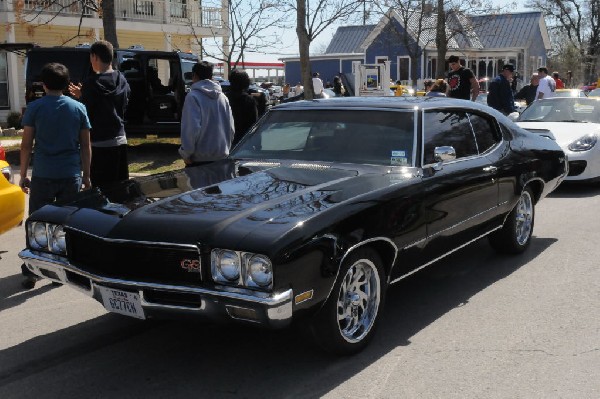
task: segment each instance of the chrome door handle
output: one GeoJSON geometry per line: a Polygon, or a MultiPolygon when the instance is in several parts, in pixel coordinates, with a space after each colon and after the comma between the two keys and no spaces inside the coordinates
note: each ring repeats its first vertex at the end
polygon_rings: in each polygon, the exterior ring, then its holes
{"type": "Polygon", "coordinates": [[[492,173],[496,172],[498,168],[494,166],[488,166],[483,168],[483,171],[488,173],[492,173]]]}

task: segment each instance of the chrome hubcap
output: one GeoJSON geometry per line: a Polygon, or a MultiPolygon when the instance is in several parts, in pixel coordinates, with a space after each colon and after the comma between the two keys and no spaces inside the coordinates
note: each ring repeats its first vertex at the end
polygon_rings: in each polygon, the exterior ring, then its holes
{"type": "Polygon", "coordinates": [[[517,205],[516,212],[516,238],[519,245],[524,245],[528,240],[532,232],[533,216],[533,204],[531,196],[528,191],[524,191],[521,196],[517,205]]]}
{"type": "Polygon", "coordinates": [[[337,309],[338,325],[343,338],[347,341],[353,343],[358,342],[364,338],[373,326],[378,309],[380,300],[380,281],[376,266],[369,259],[361,259],[351,266],[344,277],[341,285],[337,303],[337,309]]]}

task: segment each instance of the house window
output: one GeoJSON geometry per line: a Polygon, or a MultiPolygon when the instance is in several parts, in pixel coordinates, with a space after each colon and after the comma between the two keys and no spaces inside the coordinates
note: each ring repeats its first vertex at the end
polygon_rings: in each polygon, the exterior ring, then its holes
{"type": "Polygon", "coordinates": [[[376,64],[382,64],[389,59],[388,58],[387,56],[376,56],[375,59],[376,64]]]}
{"type": "Polygon", "coordinates": [[[542,67],[543,66],[542,61],[542,57],[538,57],[537,64],[538,68],[542,67]]]}
{"type": "Polygon", "coordinates": [[[5,52],[0,53],[0,109],[8,109],[10,105],[9,103],[8,82],[8,70],[7,57],[5,52]]]}
{"type": "Polygon", "coordinates": [[[397,73],[398,79],[396,80],[407,81],[411,79],[411,72],[410,57],[406,56],[398,56],[398,69],[397,73]]]}

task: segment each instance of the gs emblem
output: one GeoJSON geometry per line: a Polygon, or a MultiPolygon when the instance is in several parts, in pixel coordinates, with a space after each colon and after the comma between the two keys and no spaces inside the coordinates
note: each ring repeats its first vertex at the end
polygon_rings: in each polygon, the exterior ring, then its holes
{"type": "Polygon", "coordinates": [[[188,272],[195,272],[199,273],[200,271],[200,260],[196,259],[182,259],[180,263],[181,268],[186,270],[188,272]]]}

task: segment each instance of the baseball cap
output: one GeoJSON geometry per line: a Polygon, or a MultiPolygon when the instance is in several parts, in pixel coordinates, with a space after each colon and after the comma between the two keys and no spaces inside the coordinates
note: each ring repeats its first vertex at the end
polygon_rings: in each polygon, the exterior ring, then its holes
{"type": "Polygon", "coordinates": [[[514,72],[514,68],[513,64],[509,64],[511,63],[503,65],[502,70],[509,70],[510,72],[514,72]]]}

